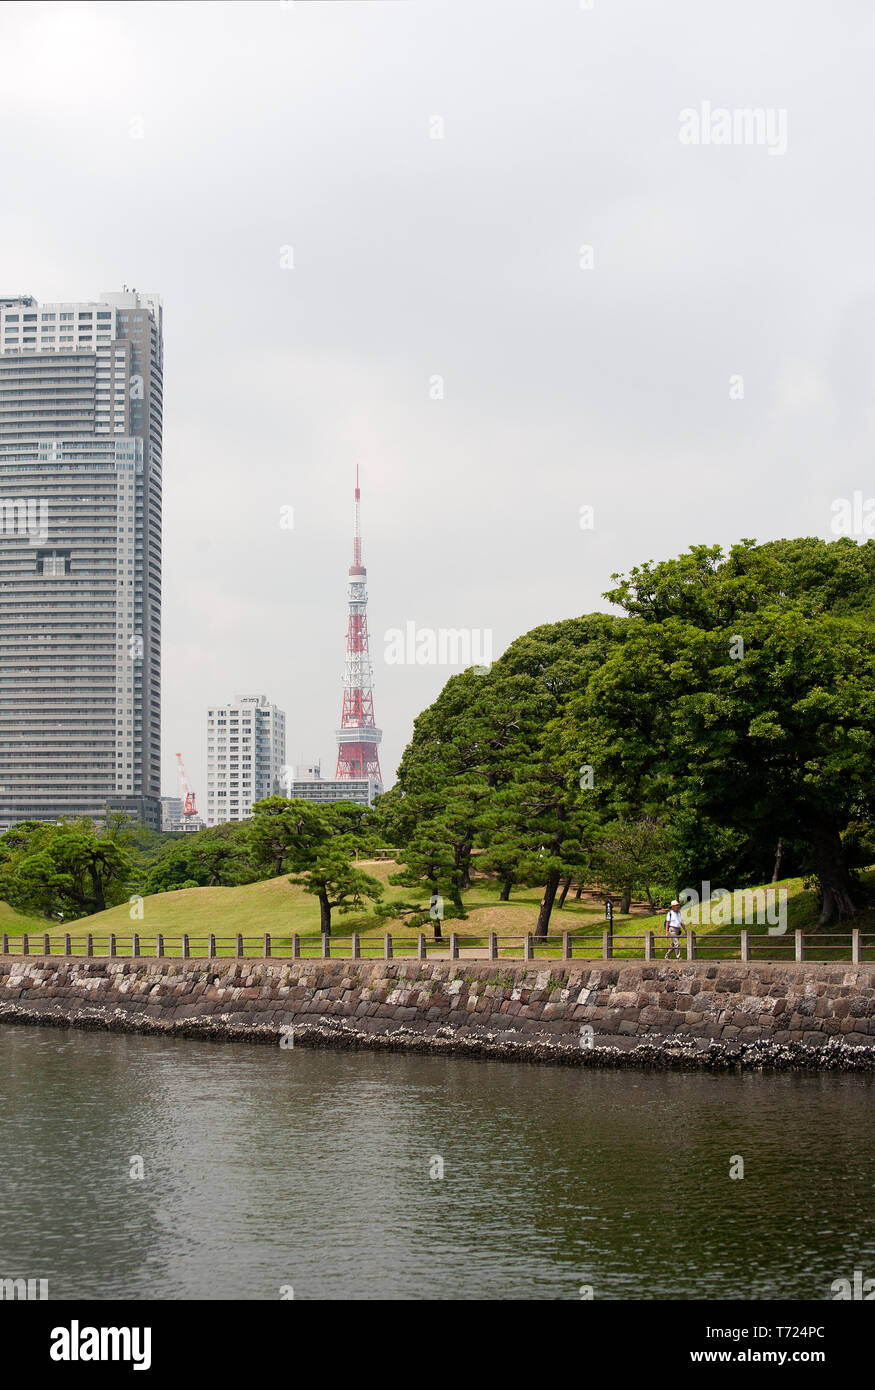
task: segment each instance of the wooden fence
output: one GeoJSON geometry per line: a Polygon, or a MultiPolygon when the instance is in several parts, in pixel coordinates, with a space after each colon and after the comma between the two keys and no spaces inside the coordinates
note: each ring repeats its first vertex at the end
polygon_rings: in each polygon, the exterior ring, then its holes
{"type": "MultiPolygon", "coordinates": [[[[10,956],[137,958],[145,957],[198,958],[355,959],[431,958],[505,960],[583,960],[640,959],[648,962],[664,958],[670,948],[665,938],[654,934],[616,936],[606,930],[596,935],[525,936],[463,936],[455,932],[438,941],[421,933],[415,936],[335,936],[309,937],[236,934],[232,936],[90,933],[75,938],[71,933],[26,933],[17,938],[2,934],[2,955],[10,956]]],[[[686,960],[711,959],[778,961],[818,959],[856,963],[875,959],[875,934],[864,934],[857,929],[842,933],[815,933],[757,934],[742,928],[738,934],[700,935],[689,929],[679,945],[686,960]]]]}

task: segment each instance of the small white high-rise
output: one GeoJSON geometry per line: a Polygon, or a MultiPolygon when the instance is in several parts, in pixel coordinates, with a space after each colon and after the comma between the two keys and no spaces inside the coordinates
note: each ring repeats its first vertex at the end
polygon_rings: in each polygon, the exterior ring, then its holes
{"type": "Polygon", "coordinates": [[[206,825],[210,826],[250,818],[255,801],[281,791],[280,779],[285,760],[285,714],[262,695],[237,698],[228,704],[211,708],[207,717],[207,782],[206,825]]]}

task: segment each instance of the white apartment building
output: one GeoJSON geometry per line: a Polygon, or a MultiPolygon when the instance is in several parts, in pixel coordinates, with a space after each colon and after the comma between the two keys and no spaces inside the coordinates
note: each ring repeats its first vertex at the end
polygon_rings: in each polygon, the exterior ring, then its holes
{"type": "Polygon", "coordinates": [[[207,784],[206,825],[210,826],[251,818],[253,802],[281,791],[280,778],[285,761],[285,714],[262,695],[237,698],[228,704],[209,709],[207,719],[207,784]]]}

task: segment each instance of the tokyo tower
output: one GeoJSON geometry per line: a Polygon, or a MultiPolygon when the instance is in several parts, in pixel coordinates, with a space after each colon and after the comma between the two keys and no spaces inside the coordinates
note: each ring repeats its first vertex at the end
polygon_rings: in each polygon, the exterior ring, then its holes
{"type": "Polygon", "coordinates": [[[335,780],[373,777],[382,789],[378,750],[382,732],[375,726],[373,699],[373,676],[369,653],[367,618],[366,570],[361,560],[360,491],[357,465],[356,471],[353,562],[349,569],[347,642],[341,727],[336,732],[338,752],[335,780]]]}

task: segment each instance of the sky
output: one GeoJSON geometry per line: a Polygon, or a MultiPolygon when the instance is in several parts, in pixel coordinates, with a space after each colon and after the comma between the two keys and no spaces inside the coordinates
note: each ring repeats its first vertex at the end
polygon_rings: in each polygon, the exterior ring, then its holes
{"type": "Polygon", "coordinates": [[[465,629],[495,656],[528,629],[601,608],[613,574],[705,544],[812,534],[831,539],[835,500],[874,495],[875,266],[869,169],[875,108],[871,63],[875,10],[867,0],[665,0],[348,0],[107,3],[4,3],[0,9],[1,292],[83,301],[124,285],[161,294],[165,313],[163,794],[176,794],[176,750],[205,803],[205,719],[210,704],[262,692],[287,712],[288,762],[321,758],[323,775],[333,775],[341,702],[355,465],[360,467],[375,704],[385,785],[389,785],[416,718],[460,666],[398,662],[393,630],[465,629]]]}

